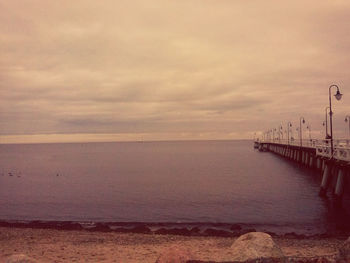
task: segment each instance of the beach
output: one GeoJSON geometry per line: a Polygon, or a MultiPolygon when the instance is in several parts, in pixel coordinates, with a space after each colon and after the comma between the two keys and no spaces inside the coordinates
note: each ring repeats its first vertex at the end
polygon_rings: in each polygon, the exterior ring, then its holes
{"type": "MultiPolygon", "coordinates": [[[[170,249],[175,247],[182,251],[187,251],[192,255],[193,259],[206,262],[211,261],[217,262],[230,261],[230,248],[236,237],[194,236],[167,235],[127,233],[105,232],[94,232],[83,230],[67,230],[45,229],[0,227],[0,262],[4,262],[10,256],[16,254],[23,254],[39,262],[150,262],[154,263],[160,255],[170,249]]],[[[287,258],[302,260],[313,260],[319,258],[324,258],[332,260],[345,240],[344,237],[328,237],[324,238],[318,237],[301,238],[282,236],[272,237],[276,243],[280,247],[287,258]]]]}

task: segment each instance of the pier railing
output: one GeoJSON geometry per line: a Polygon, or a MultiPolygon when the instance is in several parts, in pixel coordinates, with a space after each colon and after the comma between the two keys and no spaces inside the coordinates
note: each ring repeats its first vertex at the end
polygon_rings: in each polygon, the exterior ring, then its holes
{"type": "MultiPolygon", "coordinates": [[[[301,141],[297,139],[285,140],[287,139],[277,139],[273,140],[263,140],[259,142],[264,143],[269,143],[276,144],[293,146],[307,148],[316,149],[316,155],[328,158],[332,158],[331,151],[331,144],[330,139],[321,139],[323,140],[315,139],[305,139],[301,141]]],[[[350,162],[350,140],[343,139],[339,140],[333,140],[333,158],[347,162],[350,162]]]]}

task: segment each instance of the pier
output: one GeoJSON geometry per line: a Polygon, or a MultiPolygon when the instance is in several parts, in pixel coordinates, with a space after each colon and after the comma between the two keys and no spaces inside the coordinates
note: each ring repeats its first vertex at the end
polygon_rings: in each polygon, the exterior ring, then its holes
{"type": "Polygon", "coordinates": [[[282,140],[277,139],[273,140],[254,140],[254,147],[260,151],[265,151],[273,153],[299,164],[307,167],[311,169],[315,169],[319,171],[322,179],[321,181],[319,195],[326,198],[329,194],[333,196],[335,201],[340,204],[347,184],[350,184],[350,140],[335,140],[331,141],[331,139],[319,140],[310,139],[308,140],[282,140]]]}

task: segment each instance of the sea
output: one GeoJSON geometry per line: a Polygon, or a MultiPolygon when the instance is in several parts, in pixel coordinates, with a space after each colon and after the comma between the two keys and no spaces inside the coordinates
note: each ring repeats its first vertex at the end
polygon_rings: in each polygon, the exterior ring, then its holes
{"type": "Polygon", "coordinates": [[[333,232],[348,231],[350,222],[350,194],[345,194],[342,207],[335,206],[332,197],[322,198],[318,195],[321,179],[321,173],[302,166],[269,152],[259,152],[253,148],[253,142],[249,140],[233,140],[229,141],[184,141],[77,143],[29,144],[0,144],[0,222],[78,222],[85,226],[90,226],[97,223],[124,224],[145,224],[151,227],[197,227],[201,229],[210,227],[224,231],[232,229],[232,225],[243,228],[280,234],[293,233],[304,235],[316,235],[333,232]]]}

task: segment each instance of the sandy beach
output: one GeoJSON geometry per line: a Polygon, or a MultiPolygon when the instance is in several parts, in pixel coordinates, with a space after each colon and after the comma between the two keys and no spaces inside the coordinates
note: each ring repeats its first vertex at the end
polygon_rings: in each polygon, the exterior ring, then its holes
{"type": "MultiPolygon", "coordinates": [[[[174,246],[182,250],[188,250],[195,260],[220,262],[221,261],[230,261],[230,247],[236,238],[218,237],[190,236],[144,234],[105,232],[73,231],[62,230],[22,228],[0,227],[0,262],[4,262],[10,256],[14,254],[24,254],[34,259],[38,262],[149,262],[155,262],[161,253],[174,246]]],[[[344,242],[344,238],[309,238],[303,239],[280,237],[274,237],[274,240],[281,248],[286,257],[297,259],[313,259],[322,257],[330,259],[333,259],[338,249],[344,242]]]]}

